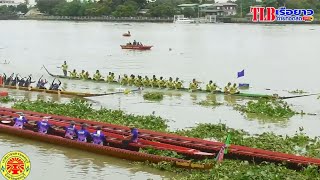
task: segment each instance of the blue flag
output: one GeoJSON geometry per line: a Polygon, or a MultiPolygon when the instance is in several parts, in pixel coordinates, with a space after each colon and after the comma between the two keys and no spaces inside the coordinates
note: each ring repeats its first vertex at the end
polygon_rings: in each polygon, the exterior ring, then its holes
{"type": "Polygon", "coordinates": [[[241,77],[245,76],[244,75],[244,70],[241,71],[237,73],[238,78],[241,77]]]}

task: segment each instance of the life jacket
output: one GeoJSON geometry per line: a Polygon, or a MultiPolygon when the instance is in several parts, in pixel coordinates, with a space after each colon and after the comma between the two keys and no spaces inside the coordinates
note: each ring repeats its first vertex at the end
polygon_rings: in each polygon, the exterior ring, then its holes
{"type": "Polygon", "coordinates": [[[133,129],[131,132],[133,135],[131,140],[133,141],[131,142],[137,142],[138,140],[138,130],[137,129],[133,129]]]}
{"type": "Polygon", "coordinates": [[[48,122],[42,121],[38,124],[38,129],[39,127],[38,132],[45,134],[47,134],[47,132],[50,126],[48,122]]]}
{"type": "Polygon", "coordinates": [[[75,126],[70,126],[66,128],[66,130],[65,137],[71,139],[73,139],[74,138],[76,134],[76,130],[75,126]]]}
{"type": "Polygon", "coordinates": [[[86,130],[82,129],[78,131],[78,137],[77,141],[83,142],[87,142],[87,136],[88,132],[86,130]]]}
{"type": "Polygon", "coordinates": [[[100,80],[101,78],[101,74],[99,73],[95,73],[93,78],[95,79],[93,80],[100,80]]]}
{"type": "Polygon", "coordinates": [[[93,142],[93,144],[103,145],[103,138],[104,136],[101,132],[101,130],[100,130],[96,131],[96,132],[92,134],[93,142]]]}
{"type": "Polygon", "coordinates": [[[63,64],[62,67],[63,71],[67,71],[68,67],[68,65],[67,64],[63,64]]]}
{"type": "Polygon", "coordinates": [[[22,129],[24,125],[25,122],[26,124],[26,120],[25,117],[20,117],[15,119],[15,124],[13,126],[17,128],[22,129]]]}

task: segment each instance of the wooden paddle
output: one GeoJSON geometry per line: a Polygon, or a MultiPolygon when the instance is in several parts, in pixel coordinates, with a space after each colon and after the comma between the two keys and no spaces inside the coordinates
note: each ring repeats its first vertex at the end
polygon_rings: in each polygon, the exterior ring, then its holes
{"type": "Polygon", "coordinates": [[[310,96],[319,95],[320,93],[313,93],[315,94],[301,95],[294,96],[284,97],[279,97],[279,99],[288,99],[301,97],[310,96]]]}

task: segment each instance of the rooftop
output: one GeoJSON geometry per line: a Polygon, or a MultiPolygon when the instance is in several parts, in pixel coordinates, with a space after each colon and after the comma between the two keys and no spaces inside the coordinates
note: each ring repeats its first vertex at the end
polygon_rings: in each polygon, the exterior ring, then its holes
{"type": "Polygon", "coordinates": [[[198,4],[182,4],[178,5],[178,7],[189,7],[198,6],[198,4]]]}

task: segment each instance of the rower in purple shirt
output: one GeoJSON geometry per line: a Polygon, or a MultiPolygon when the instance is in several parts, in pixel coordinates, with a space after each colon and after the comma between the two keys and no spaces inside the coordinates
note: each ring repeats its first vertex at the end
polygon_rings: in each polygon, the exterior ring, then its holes
{"type": "Polygon", "coordinates": [[[78,130],[77,136],[77,138],[78,136],[77,141],[82,142],[89,142],[87,141],[91,140],[91,136],[90,134],[86,129],[87,125],[86,124],[82,124],[82,126],[80,130],[78,130]]]}
{"type": "Polygon", "coordinates": [[[106,138],[104,134],[102,133],[101,128],[99,125],[96,129],[96,132],[91,134],[93,141],[92,143],[95,144],[100,145],[104,145],[105,141],[106,143],[106,138]]]}
{"type": "Polygon", "coordinates": [[[49,118],[52,118],[50,117],[43,117],[43,120],[42,121],[38,121],[37,124],[38,132],[43,134],[47,134],[49,129],[51,128],[51,126],[48,121],[49,118]]]}
{"type": "Polygon", "coordinates": [[[21,112],[17,112],[18,115],[19,113],[19,117],[13,119],[14,123],[14,124],[13,126],[20,129],[23,129],[24,125],[24,124],[28,123],[27,119],[25,118],[23,113],[21,112]]]}
{"type": "Polygon", "coordinates": [[[65,127],[65,138],[71,139],[75,139],[77,135],[78,132],[75,126],[75,122],[73,121],[71,121],[69,126],[65,127]]]}

